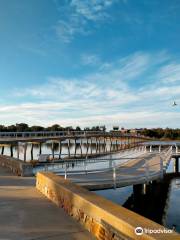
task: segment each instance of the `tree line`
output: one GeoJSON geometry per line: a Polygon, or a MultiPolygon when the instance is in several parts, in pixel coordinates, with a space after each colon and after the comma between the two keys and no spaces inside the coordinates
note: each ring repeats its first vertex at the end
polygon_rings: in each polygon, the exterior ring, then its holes
{"type": "Polygon", "coordinates": [[[161,128],[147,129],[146,128],[141,131],[141,133],[142,135],[154,138],[161,139],[167,139],[176,140],[180,140],[180,130],[179,128],[175,129],[169,128],[164,128],[166,129],[161,128]]]}
{"type": "MultiPolygon", "coordinates": [[[[29,126],[28,124],[24,123],[16,123],[18,124],[8,126],[0,125],[0,132],[28,132],[47,131],[79,131],[83,130],[88,131],[106,131],[106,127],[104,126],[95,126],[91,127],[81,128],[78,126],[74,128],[71,126],[67,127],[63,127],[57,124],[51,125],[53,126],[46,127],[34,125],[35,126],[29,126]]],[[[156,128],[150,129],[144,128],[143,130],[142,128],[140,134],[149,137],[159,139],[165,139],[180,140],[180,129],[176,129],[166,128],[167,129],[160,128],[156,128]]],[[[129,128],[128,133],[131,133],[131,131],[129,128]]]]}
{"type": "Polygon", "coordinates": [[[24,123],[16,123],[18,124],[8,126],[0,125],[0,132],[29,132],[46,131],[79,131],[83,130],[90,131],[104,131],[106,130],[105,126],[96,126],[90,127],[92,128],[87,127],[83,129],[78,126],[74,128],[71,126],[67,127],[63,127],[57,124],[51,125],[53,126],[46,127],[34,125],[35,126],[29,126],[28,124],[24,123]]]}

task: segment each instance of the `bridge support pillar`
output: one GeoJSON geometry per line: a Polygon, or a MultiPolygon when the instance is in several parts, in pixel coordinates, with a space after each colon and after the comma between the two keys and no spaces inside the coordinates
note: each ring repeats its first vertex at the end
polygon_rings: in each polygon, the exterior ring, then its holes
{"type": "Polygon", "coordinates": [[[99,136],[99,143],[98,141],[99,149],[99,154],[101,151],[101,140],[99,136]]]}
{"type": "Polygon", "coordinates": [[[161,145],[159,145],[159,152],[161,152],[161,145]]]}
{"type": "Polygon", "coordinates": [[[176,153],[178,153],[178,146],[176,146],[176,153]]]}
{"type": "Polygon", "coordinates": [[[118,149],[118,143],[116,138],[116,152],[118,149]]]}
{"type": "Polygon", "coordinates": [[[51,145],[52,149],[52,155],[54,161],[54,142],[52,140],[52,147],[51,145]]]}
{"type": "Polygon", "coordinates": [[[11,145],[10,148],[11,153],[11,157],[13,157],[13,145],[11,145]]]}
{"type": "Polygon", "coordinates": [[[31,160],[33,160],[33,151],[34,147],[33,143],[31,143],[31,160]]]}
{"type": "Polygon", "coordinates": [[[178,173],[179,171],[179,157],[176,157],[175,160],[175,172],[178,173]]]}
{"type": "Polygon", "coordinates": [[[145,195],[147,190],[147,184],[135,184],[137,185],[133,185],[133,193],[135,198],[137,197],[135,196],[144,195],[145,195]]]}
{"type": "Polygon", "coordinates": [[[81,156],[82,158],[82,148],[83,142],[82,144],[82,139],[81,137],[80,144],[81,156]]]}
{"type": "Polygon", "coordinates": [[[90,142],[91,148],[91,155],[93,151],[93,145],[92,136],[90,140],[91,144],[90,142]]]}
{"type": "Polygon", "coordinates": [[[150,145],[150,152],[152,152],[152,145],[150,145]]]}
{"type": "Polygon", "coordinates": [[[147,146],[144,146],[144,152],[147,152],[147,146]]]}
{"type": "Polygon", "coordinates": [[[86,148],[86,157],[88,155],[89,147],[89,142],[87,137],[86,148]]]}
{"type": "Polygon", "coordinates": [[[59,158],[61,159],[62,148],[62,144],[60,140],[59,142],[59,158]]]}
{"type": "Polygon", "coordinates": [[[75,137],[74,142],[74,156],[76,156],[77,148],[77,141],[75,137]]]}
{"type": "Polygon", "coordinates": [[[17,143],[17,158],[19,159],[20,156],[19,151],[19,143],[17,143]]]}
{"type": "Polygon", "coordinates": [[[97,137],[95,138],[96,146],[96,154],[98,150],[98,146],[97,137]]]}
{"type": "Polygon", "coordinates": [[[2,146],[1,153],[2,156],[4,153],[4,146],[2,146]]]}
{"type": "Polygon", "coordinates": [[[26,158],[27,148],[27,143],[25,143],[24,146],[24,162],[26,162],[26,158]]]}
{"type": "Polygon", "coordinates": [[[39,146],[39,155],[43,154],[42,153],[42,143],[40,141],[39,146]]]}
{"type": "Polygon", "coordinates": [[[68,139],[68,157],[70,157],[70,139],[68,139]]]}

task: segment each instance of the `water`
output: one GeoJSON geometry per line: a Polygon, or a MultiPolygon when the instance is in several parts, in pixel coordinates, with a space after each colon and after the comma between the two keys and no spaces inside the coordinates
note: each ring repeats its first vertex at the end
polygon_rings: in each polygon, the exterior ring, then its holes
{"type": "MultiPolygon", "coordinates": [[[[87,149],[87,142],[83,140],[82,149],[82,154],[86,154],[86,153],[90,154],[100,152],[104,152],[104,144],[101,140],[100,144],[97,150],[95,142],[93,142],[92,147],[89,141],[89,146],[87,149]]],[[[40,153],[40,145],[34,143],[33,146],[33,156],[31,151],[32,147],[32,143],[28,143],[27,145],[26,160],[28,161],[33,160],[31,159],[37,160],[40,153]]],[[[52,141],[48,141],[50,142],[42,143],[41,148],[41,154],[52,154],[52,141]]],[[[67,156],[68,154],[68,146],[67,141],[63,141],[62,144],[61,157],[67,156]]],[[[59,156],[60,151],[60,147],[58,142],[54,142],[53,146],[55,155],[59,156]]],[[[19,157],[22,161],[24,158],[24,147],[23,145],[19,143],[19,157]]],[[[5,146],[4,151],[4,155],[10,156],[11,154],[10,146],[5,146]]],[[[70,152],[72,155],[75,154],[75,145],[73,141],[72,141],[70,145],[70,152]]],[[[77,141],[76,155],[81,154],[80,141],[77,141]]],[[[17,145],[13,145],[13,156],[17,158],[17,145]]],[[[106,147],[106,151],[110,151],[110,142],[107,142],[106,147]]],[[[116,143],[114,140],[111,151],[116,149],[116,143]]],[[[122,141],[123,144],[127,143],[127,141],[122,141]]],[[[2,150],[2,145],[0,148],[0,154],[2,150]]],[[[120,147],[120,142],[118,144],[120,147]]]]}
{"type": "Polygon", "coordinates": [[[134,149],[129,150],[126,150],[111,154],[111,159],[109,155],[104,156],[100,156],[96,158],[91,159],[81,159],[83,160],[79,161],[74,160],[66,163],[67,164],[61,163],[50,164],[45,166],[44,165],[38,166],[34,169],[34,173],[41,171],[46,167],[46,171],[51,171],[57,174],[58,175],[64,175],[65,168],[70,172],[72,173],[76,171],[82,171],[99,170],[103,170],[108,169],[115,165],[115,166],[119,166],[124,163],[131,160],[131,159],[139,156],[143,154],[144,154],[144,152],[136,151],[135,152],[134,149]]]}
{"type": "Polygon", "coordinates": [[[169,195],[169,199],[167,208],[166,212],[165,221],[165,226],[172,228],[174,225],[176,229],[180,234],[180,178],[176,178],[171,181],[171,185],[169,195]]]}
{"type": "MultiPolygon", "coordinates": [[[[147,189],[146,193],[138,193],[134,190],[133,192],[133,186],[123,187],[124,188],[95,191],[97,194],[102,196],[122,206],[156,222],[166,227],[171,228],[175,227],[176,231],[180,233],[180,177],[176,177],[175,174],[173,179],[160,182],[162,183],[155,182],[147,189]]],[[[168,173],[173,172],[174,166],[174,161],[172,160],[167,171],[168,173]]]]}

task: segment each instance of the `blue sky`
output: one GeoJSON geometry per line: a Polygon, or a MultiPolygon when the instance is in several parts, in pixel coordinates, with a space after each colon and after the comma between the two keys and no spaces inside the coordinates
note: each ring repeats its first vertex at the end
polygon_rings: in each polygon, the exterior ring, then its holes
{"type": "Polygon", "coordinates": [[[109,129],[114,125],[129,127],[179,127],[180,115],[180,104],[176,107],[171,106],[174,100],[180,103],[180,0],[174,0],[96,0],[16,0],[10,1],[0,0],[0,124],[13,124],[19,122],[26,122],[32,125],[38,124],[46,126],[56,123],[66,126],[79,126],[106,125],[109,129]]]}

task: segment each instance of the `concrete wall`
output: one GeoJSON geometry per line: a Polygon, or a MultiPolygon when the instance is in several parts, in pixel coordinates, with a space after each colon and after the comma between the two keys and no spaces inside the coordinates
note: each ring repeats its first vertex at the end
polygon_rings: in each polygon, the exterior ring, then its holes
{"type": "Polygon", "coordinates": [[[14,158],[8,156],[0,155],[0,165],[4,167],[6,167],[10,169],[11,169],[11,171],[19,176],[32,176],[33,174],[33,168],[31,164],[29,163],[24,162],[21,160],[14,158]]]}
{"type": "Polygon", "coordinates": [[[98,239],[104,240],[137,239],[156,239],[171,240],[180,239],[179,235],[175,233],[167,234],[152,234],[150,235],[144,234],[138,237],[135,233],[135,228],[139,226],[143,228],[160,229],[164,229],[164,227],[153,222],[143,217],[107,200],[106,199],[91,192],[61,177],[55,175],[51,173],[38,173],[37,175],[36,188],[46,196],[58,206],[64,208],[64,210],[78,221],[87,229],[98,239]]]}

